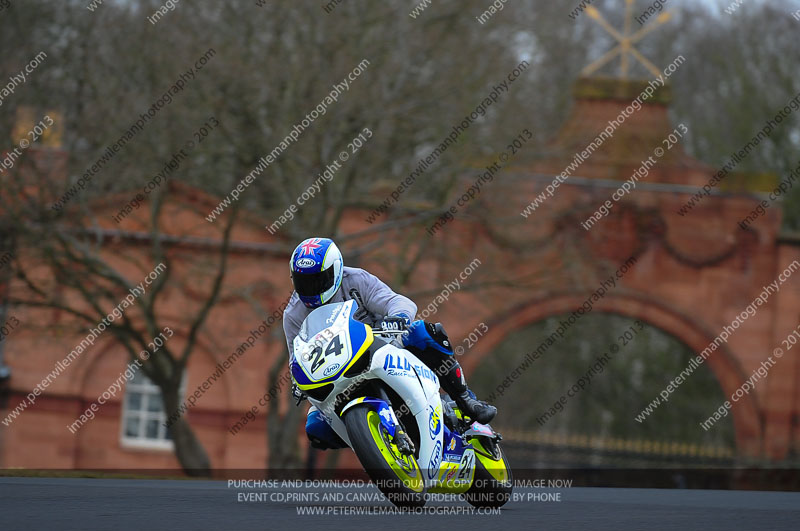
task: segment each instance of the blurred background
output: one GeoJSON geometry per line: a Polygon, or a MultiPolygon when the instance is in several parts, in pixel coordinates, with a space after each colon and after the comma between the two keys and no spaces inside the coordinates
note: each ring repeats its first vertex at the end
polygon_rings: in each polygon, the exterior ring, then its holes
{"type": "MultiPolygon", "coordinates": [[[[365,2],[361,1],[212,2],[8,0],[0,13],[0,131],[4,131],[0,199],[0,324],[0,468],[152,471],[169,475],[300,472],[310,478],[358,467],[350,453],[310,451],[303,430],[306,406],[295,407],[286,382],[287,352],[280,316],[292,289],[287,266],[291,250],[307,236],[332,237],[344,253],[346,265],[366,268],[415,301],[429,322],[441,321],[459,347],[471,388],[500,409],[495,422],[514,470],[560,469],[615,471],[632,478],[662,470],[677,485],[725,486],[737,483],[719,470],[796,471],[800,449],[800,347],[793,348],[800,317],[800,253],[799,1],[670,0],[365,2]],[[737,318],[739,326],[659,406],[641,414],[737,318]],[[611,196],[650,156],[655,163],[618,202],[611,196]],[[606,353],[608,361],[557,410],[553,407],[606,353]],[[752,387],[707,429],[702,426],[748,380],[752,387]],[[741,313],[774,281],[780,285],[751,315],[741,313]],[[778,348],[784,351],[766,376],[751,377],[778,348]],[[122,312],[88,343],[84,339],[117,307],[122,312]],[[588,229],[583,224],[609,199],[614,207],[588,229]],[[130,307],[118,305],[147,278],[144,294],[134,293],[130,307]],[[552,182],[573,163],[558,189],[552,182]],[[595,139],[625,112],[599,143],[595,139]],[[125,368],[152,353],[127,375],[125,368]]],[[[768,488],[774,475],[746,485],[768,488]]]]}

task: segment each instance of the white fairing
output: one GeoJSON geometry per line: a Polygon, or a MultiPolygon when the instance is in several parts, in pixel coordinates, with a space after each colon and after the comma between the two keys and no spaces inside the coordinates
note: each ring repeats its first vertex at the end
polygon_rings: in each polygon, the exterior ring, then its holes
{"type": "MultiPolygon", "coordinates": [[[[420,435],[420,445],[418,463],[428,486],[435,484],[443,453],[443,424],[442,407],[439,391],[439,382],[436,374],[409,351],[387,344],[373,354],[370,369],[353,378],[341,378],[335,382],[333,390],[325,401],[319,401],[309,398],[309,401],[319,409],[339,436],[349,444],[346,428],[341,418],[333,412],[337,400],[343,405],[358,397],[349,395],[348,390],[364,380],[379,379],[387,383],[399,396],[403,397],[415,418],[420,435]]],[[[395,404],[394,409],[401,409],[395,404]]]]}
{"type": "Polygon", "coordinates": [[[349,324],[349,317],[354,302],[348,300],[348,303],[341,306],[332,313],[326,321],[328,328],[322,330],[312,337],[308,338],[307,321],[305,321],[293,343],[294,353],[294,359],[311,382],[322,381],[339,371],[350,362],[353,356],[349,324]],[[333,339],[341,347],[336,355],[322,355],[333,339]]]}
{"type": "Polygon", "coordinates": [[[420,448],[418,462],[428,485],[435,483],[443,452],[443,420],[438,378],[435,373],[410,352],[388,344],[374,354],[370,371],[387,383],[405,400],[416,420],[420,435],[420,448]]]}

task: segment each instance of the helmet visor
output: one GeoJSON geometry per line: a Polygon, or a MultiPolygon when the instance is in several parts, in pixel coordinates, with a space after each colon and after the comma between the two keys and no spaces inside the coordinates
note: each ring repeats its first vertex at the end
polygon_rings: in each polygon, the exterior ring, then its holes
{"type": "Polygon", "coordinates": [[[334,267],[329,267],[321,272],[304,274],[296,271],[292,271],[292,279],[296,292],[301,296],[318,296],[331,288],[334,284],[334,267]]]}

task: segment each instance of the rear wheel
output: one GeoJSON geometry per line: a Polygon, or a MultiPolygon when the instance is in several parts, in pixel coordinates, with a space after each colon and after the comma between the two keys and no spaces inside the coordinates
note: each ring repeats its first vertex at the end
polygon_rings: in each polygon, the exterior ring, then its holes
{"type": "Polygon", "coordinates": [[[345,413],[344,420],[352,448],[364,468],[371,479],[391,502],[399,507],[420,507],[425,505],[424,481],[418,464],[414,456],[401,454],[381,423],[377,412],[365,406],[353,408],[345,413]]]}
{"type": "Polygon", "coordinates": [[[500,446],[494,441],[488,441],[483,438],[474,437],[468,440],[475,450],[476,461],[473,485],[462,495],[470,504],[476,507],[486,507],[495,508],[503,506],[510,498],[513,487],[513,480],[511,470],[500,446]]]}

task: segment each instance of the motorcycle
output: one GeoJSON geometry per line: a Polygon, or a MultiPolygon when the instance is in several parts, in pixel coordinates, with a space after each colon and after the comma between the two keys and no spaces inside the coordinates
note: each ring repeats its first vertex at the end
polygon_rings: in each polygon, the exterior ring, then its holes
{"type": "Polygon", "coordinates": [[[319,307],[307,316],[293,344],[294,353],[290,361],[291,373],[297,388],[322,414],[328,424],[355,453],[369,477],[392,503],[400,507],[422,507],[426,501],[425,492],[459,494],[475,507],[500,507],[509,500],[513,484],[511,471],[499,443],[502,437],[489,426],[473,421],[459,411],[452,399],[441,400],[438,375],[410,352],[390,343],[404,331],[375,329],[354,319],[357,306],[353,300],[319,307]]]}

